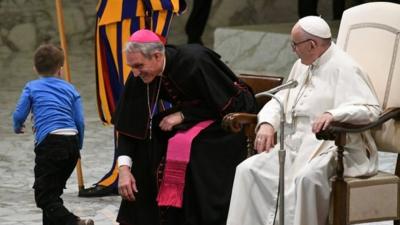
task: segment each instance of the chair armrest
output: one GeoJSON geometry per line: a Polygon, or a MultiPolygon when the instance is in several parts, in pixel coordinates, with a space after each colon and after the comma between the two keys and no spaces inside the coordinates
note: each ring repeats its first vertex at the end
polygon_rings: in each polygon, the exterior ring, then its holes
{"type": "MultiPolygon", "coordinates": [[[[222,126],[225,130],[236,133],[240,132],[244,127],[249,126],[253,126],[255,127],[257,123],[257,116],[256,114],[244,113],[232,113],[228,114],[224,117],[222,122],[222,126]]],[[[254,134],[254,129],[253,132],[254,134]]]]}
{"type": "Polygon", "coordinates": [[[223,119],[222,123],[222,127],[227,131],[236,133],[243,132],[244,134],[247,138],[246,143],[247,141],[247,157],[249,157],[254,154],[255,154],[255,152],[253,144],[255,136],[255,129],[257,122],[257,116],[256,114],[244,113],[231,113],[226,115],[223,119]]]}
{"type": "Polygon", "coordinates": [[[390,119],[394,119],[396,120],[400,119],[400,108],[396,107],[397,108],[389,108],[384,111],[379,117],[378,119],[373,122],[366,124],[356,124],[336,122],[332,122],[326,129],[317,133],[316,134],[316,138],[320,140],[335,140],[338,136],[338,134],[343,133],[357,133],[369,130],[370,129],[380,126],[388,120],[390,119]]]}

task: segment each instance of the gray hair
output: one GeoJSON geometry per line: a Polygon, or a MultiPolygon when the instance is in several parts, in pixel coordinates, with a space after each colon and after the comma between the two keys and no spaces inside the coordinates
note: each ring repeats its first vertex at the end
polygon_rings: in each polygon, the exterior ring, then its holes
{"type": "Polygon", "coordinates": [[[156,53],[154,52],[159,52],[163,54],[165,54],[165,48],[163,44],[158,42],[141,43],[133,42],[128,42],[125,47],[124,52],[128,53],[132,53],[139,52],[143,54],[146,58],[151,58],[152,54],[156,53]]]}

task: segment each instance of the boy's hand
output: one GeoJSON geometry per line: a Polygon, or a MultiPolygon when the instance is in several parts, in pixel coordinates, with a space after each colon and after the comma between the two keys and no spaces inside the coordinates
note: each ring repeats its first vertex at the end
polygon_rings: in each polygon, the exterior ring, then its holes
{"type": "Polygon", "coordinates": [[[20,134],[21,133],[25,133],[25,125],[23,124],[22,123],[21,127],[17,128],[16,127],[14,131],[16,132],[14,133],[20,134]]]}

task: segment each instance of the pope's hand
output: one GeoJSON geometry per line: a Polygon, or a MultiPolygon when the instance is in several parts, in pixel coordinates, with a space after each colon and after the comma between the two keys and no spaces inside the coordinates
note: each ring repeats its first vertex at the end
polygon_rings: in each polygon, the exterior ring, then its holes
{"type": "Polygon", "coordinates": [[[333,115],[327,112],[325,112],[319,117],[315,119],[312,125],[312,131],[313,133],[317,133],[322,130],[325,130],[333,120],[333,115]]]}
{"type": "Polygon", "coordinates": [[[275,144],[274,136],[275,132],[274,128],[268,123],[264,123],[260,125],[256,135],[256,140],[255,138],[254,146],[258,153],[260,153],[264,151],[269,152],[271,149],[275,144]]]}

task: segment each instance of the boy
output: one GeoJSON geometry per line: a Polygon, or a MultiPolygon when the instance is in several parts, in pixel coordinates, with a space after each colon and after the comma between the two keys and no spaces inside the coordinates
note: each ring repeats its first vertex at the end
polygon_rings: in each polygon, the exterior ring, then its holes
{"type": "Polygon", "coordinates": [[[29,82],[25,85],[13,115],[14,129],[15,133],[24,133],[24,122],[31,111],[33,115],[33,128],[35,135],[35,169],[34,167],[35,180],[33,185],[36,204],[43,211],[43,225],[92,225],[95,223],[91,220],[82,220],[66,209],[60,196],[61,196],[67,180],[70,176],[80,155],[79,151],[82,147],[84,132],[84,120],[80,97],[74,86],[65,81],[60,78],[64,59],[63,51],[51,44],[40,45],[34,55],[34,70],[40,77],[37,79],[29,82]]]}

